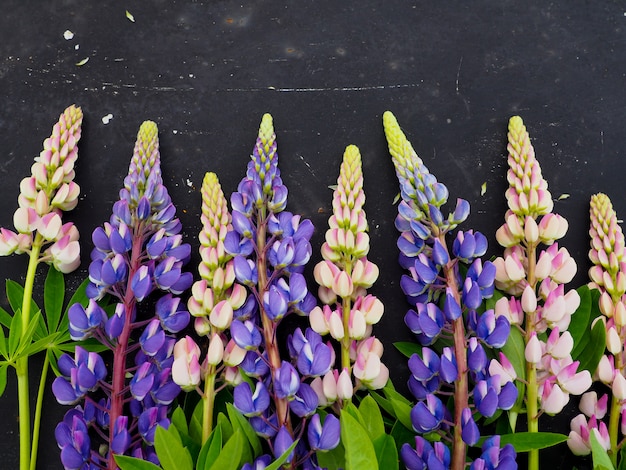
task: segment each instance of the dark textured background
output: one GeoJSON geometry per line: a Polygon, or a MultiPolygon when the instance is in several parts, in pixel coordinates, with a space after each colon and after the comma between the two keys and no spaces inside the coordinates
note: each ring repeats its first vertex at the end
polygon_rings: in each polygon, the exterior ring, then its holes
{"type": "MultiPolygon", "coordinates": [[[[201,181],[205,171],[217,172],[228,195],[242,178],[263,112],[274,115],[282,175],[290,192],[288,209],[310,218],[318,228],[313,239],[314,256],[307,273],[317,261],[331,206],[330,185],[335,184],[345,145],[358,144],[363,155],[367,213],[371,230],[371,260],[379,265],[382,274],[372,291],[384,301],[387,312],[375,330],[386,346],[385,359],[399,388],[408,378],[404,359],[394,350],[391,342],[410,339],[402,320],[406,307],[398,282],[401,272],[396,263],[393,199],[399,191],[380,122],[383,111],[392,110],[430,170],[449,187],[451,198],[464,197],[472,203],[472,215],[464,227],[483,231],[491,242],[490,255],[501,252],[493,237],[506,209],[506,128],[509,116],[520,113],[527,125],[552,196],[570,195],[555,203],[555,211],[569,219],[570,230],[564,242],[581,267],[573,287],[586,282],[587,218],[589,196],[601,190],[608,193],[622,217],[626,212],[621,154],[625,140],[626,7],[620,2],[545,1],[337,1],[142,1],[112,2],[4,0],[0,26],[0,226],[11,227],[20,178],[25,177],[59,113],[72,102],[82,107],[85,117],[76,176],[82,190],[79,206],[68,216],[82,232],[84,261],[79,272],[68,277],[69,288],[75,288],[86,274],[91,230],[107,219],[127,170],[137,129],[144,119],[155,120],[159,124],[163,175],[195,253],[190,269],[197,265],[201,181]],[[67,28],[76,34],[71,41],[62,36],[67,28]],[[125,17],[126,8],[135,16],[134,24],[125,17]],[[106,126],[101,119],[111,112],[113,118],[106,126]]],[[[0,469],[17,466],[16,384],[12,379],[0,403],[0,469]]],[[[53,430],[65,410],[48,395],[43,424],[40,468],[60,468],[53,430]]],[[[564,445],[541,454],[546,467],[571,468],[575,462],[564,445]]],[[[26,257],[0,258],[0,277],[23,280],[26,257]]],[[[568,432],[568,421],[576,411],[574,405],[556,422],[544,421],[543,428],[568,432]]]]}

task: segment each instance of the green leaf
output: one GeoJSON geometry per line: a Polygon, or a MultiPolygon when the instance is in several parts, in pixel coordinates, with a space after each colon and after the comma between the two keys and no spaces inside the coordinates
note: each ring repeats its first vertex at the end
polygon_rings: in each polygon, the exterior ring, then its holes
{"type": "Polygon", "coordinates": [[[501,352],[505,355],[512,365],[516,373],[519,380],[515,381],[518,391],[518,396],[515,404],[512,410],[517,411],[522,407],[525,395],[525,387],[524,383],[526,371],[525,348],[525,342],[522,333],[516,328],[511,328],[509,336],[505,345],[501,348],[501,352]]]}
{"type": "Polygon", "coordinates": [[[9,358],[13,356],[20,342],[22,329],[21,310],[18,308],[14,315],[9,329],[8,348],[8,352],[9,358]]]}
{"type": "Polygon", "coordinates": [[[619,455],[619,459],[618,470],[626,470],[626,447],[622,446],[619,455]]]}
{"type": "Polygon", "coordinates": [[[228,441],[234,433],[234,430],[232,425],[224,413],[219,413],[217,420],[217,425],[221,427],[222,430],[223,442],[228,441]]]}
{"type": "Polygon", "coordinates": [[[409,443],[414,445],[415,441],[415,431],[409,429],[400,422],[396,421],[391,429],[390,434],[394,439],[398,452],[404,443],[409,443]]]}
{"type": "Polygon", "coordinates": [[[607,452],[598,441],[595,432],[590,432],[590,440],[592,453],[593,467],[594,470],[614,470],[614,467],[609,457],[607,452]]]}
{"type": "Polygon", "coordinates": [[[373,443],[378,463],[379,468],[387,470],[397,470],[399,467],[398,452],[394,438],[390,435],[384,433],[373,440],[373,443]]]}
{"type": "Polygon", "coordinates": [[[372,441],[374,441],[385,433],[383,418],[378,405],[372,397],[368,395],[361,402],[358,409],[365,423],[365,428],[368,432],[372,441]]]}
{"type": "Polygon", "coordinates": [[[344,469],[346,465],[345,462],[345,450],[341,441],[336,448],[329,451],[324,452],[318,451],[317,456],[319,466],[328,470],[337,470],[344,469]]]}
{"type": "MultiPolygon", "coordinates": [[[[591,293],[589,287],[585,285],[578,288],[577,290],[580,300],[580,305],[572,315],[568,330],[573,338],[574,346],[578,344],[585,334],[587,334],[590,322],[591,308],[591,293]]],[[[576,346],[572,349],[576,350],[576,346]]]]}
{"type": "Polygon", "coordinates": [[[187,422],[186,418],[183,411],[181,407],[177,407],[172,414],[171,420],[171,424],[175,426],[181,435],[188,435],[189,433],[187,422]]]}
{"type": "Polygon", "coordinates": [[[262,448],[260,440],[254,429],[252,427],[249,422],[242,414],[237,411],[233,405],[229,403],[227,407],[228,416],[235,431],[237,428],[241,429],[251,446],[253,451],[253,458],[262,454],[262,448]]]}
{"type": "Polygon", "coordinates": [[[391,388],[387,387],[383,389],[393,408],[394,415],[407,429],[412,429],[412,424],[410,415],[412,407],[411,403],[403,396],[391,388]]]}
{"type": "Polygon", "coordinates": [[[63,304],[65,292],[65,287],[64,276],[52,266],[50,266],[48,272],[44,285],[44,306],[49,333],[56,331],[63,311],[63,304]]]}
{"type": "Polygon", "coordinates": [[[3,326],[0,326],[0,353],[3,357],[7,358],[7,348],[6,339],[3,326]]]}
{"type": "Polygon", "coordinates": [[[0,307],[0,324],[8,328],[8,326],[9,328],[11,323],[12,317],[4,308],[0,307]]]}
{"type": "Polygon", "coordinates": [[[342,411],[340,417],[341,433],[341,437],[345,450],[346,465],[345,470],[360,470],[366,468],[369,470],[378,470],[378,464],[375,450],[373,444],[366,431],[350,413],[342,411]]]}
{"type": "MultiPolygon", "coordinates": [[[[16,352],[17,355],[23,354],[26,349],[31,345],[33,338],[39,322],[41,320],[42,316],[40,312],[37,312],[32,318],[25,332],[24,331],[20,340],[16,352]]],[[[48,343],[48,340],[43,343],[48,343]]]]}
{"type": "Polygon", "coordinates": [[[421,355],[422,346],[417,343],[411,342],[396,342],[392,344],[397,350],[408,358],[410,358],[413,354],[417,354],[421,355]]]}
{"type": "Polygon", "coordinates": [[[591,330],[589,337],[589,342],[577,359],[580,361],[578,371],[587,370],[592,374],[594,373],[606,348],[606,332],[604,322],[598,321],[591,330]]]}
{"type": "Polygon", "coordinates": [[[198,442],[202,442],[202,436],[203,406],[203,402],[201,399],[196,405],[192,413],[191,418],[189,424],[189,433],[190,437],[198,442]]]}
{"type": "Polygon", "coordinates": [[[163,470],[193,470],[193,464],[191,456],[189,452],[183,445],[180,437],[175,427],[171,426],[167,430],[160,426],[157,426],[154,445],[163,470]]]}
{"type": "Polygon", "coordinates": [[[268,466],[264,468],[266,469],[264,470],[278,470],[281,466],[287,459],[291,453],[295,448],[300,440],[296,439],[288,449],[277,459],[268,466]]]}
{"type": "Polygon", "coordinates": [[[383,397],[377,392],[371,391],[370,395],[386,413],[395,418],[396,418],[392,404],[389,400],[383,397]]]}
{"type": "Polygon", "coordinates": [[[205,469],[218,470],[234,470],[239,469],[245,445],[244,436],[242,430],[237,430],[231,438],[226,443],[219,454],[217,458],[209,468],[205,464],[205,469]]]}
{"type": "Polygon", "coordinates": [[[6,388],[7,382],[7,374],[8,364],[4,363],[0,365],[0,397],[2,396],[6,388]]]}
{"type": "MultiPolygon", "coordinates": [[[[507,444],[512,444],[516,451],[517,452],[527,452],[534,449],[543,449],[564,442],[568,439],[567,435],[557,433],[541,432],[517,432],[517,433],[501,435],[500,443],[501,447],[507,444]]],[[[476,445],[478,448],[488,438],[483,436],[476,445]]]]}
{"type": "Polygon", "coordinates": [[[128,456],[120,455],[114,455],[115,461],[120,468],[120,470],[160,470],[160,467],[148,461],[128,456]]]}
{"type": "Polygon", "coordinates": [[[201,449],[196,464],[196,470],[208,470],[220,454],[222,447],[222,433],[221,426],[218,425],[211,433],[201,449]]]}

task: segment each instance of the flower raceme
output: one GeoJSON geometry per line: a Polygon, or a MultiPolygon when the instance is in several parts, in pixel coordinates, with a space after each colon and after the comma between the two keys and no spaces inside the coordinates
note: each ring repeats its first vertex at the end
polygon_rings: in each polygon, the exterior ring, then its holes
{"type": "MultiPolygon", "coordinates": [[[[588,371],[577,372],[579,363],[572,360],[571,353],[573,346],[572,336],[567,331],[572,315],[580,305],[580,297],[575,290],[565,291],[564,284],[572,280],[576,272],[576,264],[565,248],[558,246],[557,240],[565,235],[568,225],[563,217],[552,213],[553,201],[522,119],[516,116],[509,120],[507,179],[510,185],[505,194],[509,208],[505,216],[505,222],[496,232],[496,239],[505,248],[503,256],[493,260],[496,270],[495,285],[511,297],[500,298],[494,307],[497,316],[517,325],[523,336],[526,363],[525,378],[525,398],[529,431],[538,432],[539,410],[551,415],[559,413],[568,402],[570,394],[581,395],[591,384],[591,377],[588,371]],[[541,244],[547,247],[539,252],[541,244]]],[[[538,468],[538,450],[531,450],[529,454],[529,468],[538,468]]],[[[501,370],[505,365],[493,360],[489,370],[501,370]]]]}
{"type": "Polygon", "coordinates": [[[234,404],[238,410],[248,417],[252,426],[258,434],[268,440],[276,458],[280,457],[298,437],[307,435],[308,447],[303,440],[287,458],[286,464],[293,468],[316,464],[314,454],[307,449],[329,450],[338,444],[338,423],[328,417],[322,426],[315,412],[320,401],[312,385],[313,378],[328,375],[334,359],[332,348],[323,342],[319,334],[309,329],[303,333],[299,328],[287,339],[290,360],[282,360],[277,343],[277,328],[284,318],[292,313],[308,315],[316,302],[309,292],[302,272],[311,255],[310,238],[314,230],[311,222],[286,211],[287,190],[280,176],[276,140],[271,116],[267,113],[262,119],[257,140],[245,176],[231,197],[232,216],[230,229],[224,234],[223,243],[225,255],[231,257],[235,283],[248,287],[247,299],[239,305],[231,305],[235,309],[230,327],[230,334],[237,348],[247,351],[239,364],[242,373],[251,378],[252,386],[244,380],[234,388],[234,404]]]}
{"type": "MultiPolygon", "coordinates": [[[[511,326],[506,317],[497,318],[492,309],[480,313],[483,300],[493,295],[496,278],[496,265],[480,259],[487,251],[487,241],[483,234],[471,230],[458,232],[450,247],[445,235],[469,216],[469,203],[459,198],[453,212],[444,218],[442,207],[447,201],[449,190],[430,173],[401,130],[393,114],[386,112],[382,118],[402,197],[395,224],[400,233],[397,245],[400,251],[400,263],[408,272],[399,283],[413,308],[405,315],[405,322],[422,345],[421,355],[415,354],[409,359],[410,376],[408,386],[417,401],[410,414],[414,430],[421,434],[436,433],[446,437],[446,441],[431,443],[420,436],[416,437],[415,448],[405,443],[399,453],[408,469],[435,468],[464,469],[467,459],[467,446],[476,444],[480,436],[475,419],[481,416],[492,417],[498,409],[510,409],[518,396],[505,356],[501,369],[490,368],[485,347],[498,348],[504,346],[511,326]],[[453,415],[439,398],[441,394],[451,394],[454,400],[453,415]],[[431,348],[443,335],[453,339],[453,344],[437,349],[431,348]],[[460,265],[466,265],[468,269],[461,271],[460,265]]],[[[499,454],[507,455],[506,465],[497,468],[515,468],[515,453],[510,445],[500,448],[497,440],[489,443],[483,455],[472,463],[472,468],[488,468],[486,462],[496,461],[499,454]]]]}
{"type": "Polygon", "coordinates": [[[626,434],[626,367],[624,361],[624,345],[626,341],[626,264],[623,232],[618,223],[618,217],[607,194],[598,193],[590,198],[590,244],[589,257],[593,265],[589,270],[590,286],[600,291],[599,308],[602,315],[597,321],[604,322],[606,334],[606,349],[596,372],[597,378],[612,390],[610,406],[607,406],[608,397],[605,393],[599,400],[595,392],[588,392],[583,395],[579,406],[582,413],[572,420],[568,444],[573,453],[577,455],[585,455],[591,453],[590,433],[594,432],[598,441],[608,453],[614,465],[618,463],[619,448],[623,445],[626,434]],[[608,414],[608,427],[602,420],[608,414]]]}
{"type": "MultiPolygon", "coordinates": [[[[309,316],[312,329],[321,335],[328,334],[340,343],[341,353],[341,371],[353,376],[351,388],[381,389],[387,382],[390,373],[381,360],[383,345],[371,335],[373,325],[381,319],[385,307],[376,296],[366,293],[378,277],[378,267],[367,259],[369,248],[368,224],[363,206],[365,202],[361,156],[357,146],[349,145],[345,151],[332,201],[333,213],[329,219],[326,240],[321,249],[323,260],[314,267],[314,277],[319,286],[318,294],[324,305],[314,307],[309,316]],[[378,347],[371,349],[374,341],[378,347]],[[356,351],[353,358],[350,351],[356,351]]],[[[333,390],[331,396],[320,395],[320,401],[327,404],[333,404],[337,398],[333,390]]],[[[315,391],[324,393],[321,377],[316,379],[315,391]]]]}
{"type": "MultiPolygon", "coordinates": [[[[175,216],[175,208],[162,181],[156,124],[147,120],[141,125],[127,176],[109,221],[94,231],[87,294],[91,300],[86,308],[76,305],[70,307],[70,334],[77,340],[94,337],[114,353],[110,371],[97,353],[87,353],[77,346],[75,359],[66,354],[58,361],[63,375],[54,381],[53,390],[59,403],[78,404],[57,427],[57,441],[61,449],[61,459],[65,468],[117,468],[113,455],[125,454],[142,457],[158,463],[153,447],[155,425],[168,426],[167,410],[181,388],[172,380],[173,356],[174,349],[183,349],[186,356],[182,374],[187,374],[190,380],[198,380],[197,352],[189,340],[176,348],[173,334],[181,331],[189,322],[189,315],[175,295],[191,287],[192,276],[181,269],[190,257],[190,245],[182,243],[181,224],[175,216]],[[166,292],[156,299],[152,313],[146,317],[140,303],[156,290],[166,292]],[[109,446],[102,454],[95,449],[98,445],[85,430],[94,428],[109,446]],[[96,302],[106,297],[113,300],[116,311],[108,318],[96,302]],[[131,378],[127,377],[127,358],[135,350],[131,378]],[[98,401],[92,393],[97,390],[103,398],[98,401]],[[131,338],[137,341],[137,346],[131,348],[131,338]]],[[[177,362],[176,374],[181,375],[181,367],[177,362]]]]}

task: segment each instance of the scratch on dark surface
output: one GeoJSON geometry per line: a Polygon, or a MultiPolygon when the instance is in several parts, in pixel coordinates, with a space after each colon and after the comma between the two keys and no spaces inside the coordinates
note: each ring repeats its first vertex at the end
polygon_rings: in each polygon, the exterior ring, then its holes
{"type": "Polygon", "coordinates": [[[311,175],[317,179],[317,176],[313,170],[310,165],[304,158],[304,156],[300,155],[299,156],[299,157],[303,162],[304,163],[311,174],[311,175]]]}
{"type": "Polygon", "coordinates": [[[459,81],[461,66],[462,66],[463,56],[461,56],[459,63],[458,70],[457,68],[456,83],[456,93],[459,94],[459,81]]]}
{"type": "Polygon", "coordinates": [[[5,173],[7,172],[6,168],[8,168],[15,159],[15,157],[13,157],[3,163],[0,167],[0,170],[5,173]]]}
{"type": "Polygon", "coordinates": [[[254,92],[271,91],[283,93],[296,92],[296,93],[311,92],[334,92],[357,91],[371,91],[393,89],[417,87],[420,85],[416,83],[409,84],[396,84],[382,85],[360,86],[328,87],[278,87],[270,86],[262,88],[228,88],[224,90],[219,90],[217,91],[236,92],[254,92]]]}

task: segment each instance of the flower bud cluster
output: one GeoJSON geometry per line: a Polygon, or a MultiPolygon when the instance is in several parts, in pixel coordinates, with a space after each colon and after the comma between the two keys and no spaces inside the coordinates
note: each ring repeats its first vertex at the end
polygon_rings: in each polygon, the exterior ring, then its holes
{"type": "Polygon", "coordinates": [[[319,297],[325,305],[316,307],[310,312],[309,319],[313,330],[322,335],[328,334],[340,343],[342,351],[341,370],[330,370],[324,378],[315,379],[313,385],[319,396],[321,403],[328,405],[350,399],[357,388],[380,389],[388,382],[389,371],[381,361],[383,349],[381,342],[371,336],[372,326],[380,320],[385,308],[380,300],[366,291],[378,279],[379,268],[365,257],[369,251],[368,224],[363,206],[365,202],[361,156],[357,146],[349,145],[345,151],[332,201],[333,213],[329,219],[329,228],[326,233],[326,240],[321,249],[323,260],[317,264],[314,270],[315,279],[319,286],[319,297]]]}
{"type": "Polygon", "coordinates": [[[225,252],[231,257],[235,281],[249,288],[248,300],[232,307],[240,310],[230,324],[230,333],[235,345],[246,353],[239,365],[240,370],[251,378],[252,385],[241,380],[234,390],[234,406],[246,416],[257,433],[269,441],[276,459],[300,436],[308,435],[308,447],[303,441],[287,459],[287,464],[294,468],[314,463],[315,457],[309,450],[328,450],[337,446],[339,441],[339,420],[329,415],[322,426],[319,416],[315,413],[319,403],[318,397],[311,384],[312,379],[328,373],[334,361],[334,353],[331,346],[323,342],[319,334],[309,329],[304,333],[299,329],[289,336],[288,345],[290,360],[282,360],[277,343],[277,328],[283,318],[292,313],[308,315],[315,304],[315,299],[308,289],[302,272],[311,255],[310,238],[314,230],[312,223],[284,210],[287,202],[287,190],[280,177],[276,141],[271,115],[265,114],[262,120],[256,144],[244,178],[231,198],[232,216],[232,229],[226,233],[223,244],[225,252]]]}
{"type": "Polygon", "coordinates": [[[75,175],[74,166],[78,156],[77,144],[80,139],[83,114],[80,108],[72,105],[62,113],[53,128],[52,135],[44,141],[43,150],[36,159],[31,168],[31,176],[23,179],[20,184],[19,207],[15,212],[13,219],[15,231],[0,227],[0,257],[14,253],[21,254],[36,249],[39,260],[52,264],[59,272],[68,273],[75,270],[80,264],[79,232],[72,223],[62,223],[62,212],[71,210],[77,205],[80,188],[73,180],[75,175]],[[42,250],[44,245],[48,246],[42,250]]]}
{"type": "Polygon", "coordinates": [[[603,321],[606,328],[606,350],[601,359],[595,374],[598,380],[611,388],[612,396],[609,411],[609,429],[602,420],[607,412],[607,398],[605,394],[599,401],[594,392],[586,393],[581,400],[580,408],[584,415],[579,415],[572,420],[568,444],[576,455],[585,455],[591,452],[589,437],[591,431],[595,432],[599,442],[613,455],[617,454],[617,449],[623,444],[626,433],[626,365],[624,361],[624,351],[626,340],[626,263],[623,231],[618,223],[617,215],[608,196],[600,193],[591,197],[590,206],[590,244],[589,257],[593,264],[589,271],[590,287],[600,291],[599,308],[603,316],[596,321],[603,321]],[[618,417],[621,416],[621,427],[618,427],[618,417]]]}
{"type": "Polygon", "coordinates": [[[509,208],[505,216],[505,223],[496,232],[496,239],[505,248],[503,256],[494,259],[496,287],[512,296],[499,299],[494,307],[498,318],[504,317],[524,331],[526,366],[532,368],[536,381],[530,386],[537,387],[538,408],[549,414],[559,413],[568,402],[570,394],[579,395],[591,386],[591,378],[588,371],[576,372],[579,364],[571,359],[573,343],[571,335],[567,331],[573,314],[580,305],[580,297],[575,290],[565,291],[564,285],[572,280],[576,272],[576,263],[565,248],[559,247],[556,241],[566,235],[568,224],[564,218],[552,212],[553,202],[522,119],[516,116],[509,121],[508,170],[507,177],[509,184],[506,195],[509,208]],[[548,247],[537,254],[540,243],[548,247]],[[545,333],[548,339],[544,340],[539,337],[545,333]]]}
{"type": "MultiPolygon", "coordinates": [[[[385,132],[401,188],[402,201],[399,206],[395,225],[401,233],[398,242],[401,264],[409,273],[403,276],[400,284],[413,308],[405,315],[405,322],[423,346],[420,354],[414,354],[409,360],[411,375],[408,385],[417,402],[410,413],[414,430],[421,434],[435,433],[450,435],[451,449],[443,441],[432,444],[424,438],[417,436],[415,449],[405,444],[400,453],[408,468],[459,468],[466,463],[466,446],[476,444],[480,436],[475,419],[479,416],[492,417],[498,409],[510,410],[517,398],[514,371],[502,353],[503,366],[499,369],[491,368],[485,347],[500,348],[506,343],[510,330],[509,319],[482,308],[483,301],[493,295],[496,278],[496,265],[480,259],[487,251],[487,237],[471,230],[457,233],[451,247],[447,246],[446,233],[466,219],[469,213],[469,204],[459,198],[455,210],[445,220],[440,209],[447,198],[448,191],[428,170],[416,154],[392,114],[387,111],[383,117],[385,132]],[[440,396],[454,395],[454,416],[446,407],[440,396]],[[447,339],[446,345],[430,347],[443,337],[447,339]]],[[[494,447],[472,463],[475,468],[486,468],[484,463],[504,453],[511,463],[501,468],[513,468],[516,454],[510,446],[500,449],[499,442],[493,441],[488,446],[494,447]]]]}
{"type": "Polygon", "coordinates": [[[145,121],[139,130],[135,150],[119,201],[115,203],[110,221],[94,231],[92,239],[95,246],[92,252],[87,293],[91,300],[86,308],[74,304],[69,311],[69,327],[72,338],[78,340],[94,337],[113,352],[113,363],[108,371],[100,356],[77,347],[75,359],[65,355],[58,362],[63,376],[54,380],[53,389],[59,403],[78,404],[57,427],[57,441],[62,450],[61,457],[66,469],[86,466],[114,468],[113,454],[127,454],[158,462],[153,447],[154,435],[157,425],[168,427],[168,408],[181,389],[172,379],[175,343],[174,334],[187,327],[190,317],[179,297],[174,296],[191,287],[192,276],[181,269],[190,257],[190,246],[182,242],[181,224],[175,217],[175,208],[162,181],[156,123],[145,121]],[[165,292],[154,304],[152,316],[143,316],[138,304],[156,290],[165,292]],[[95,428],[109,446],[102,452],[88,450],[97,445],[84,430],[95,428]],[[131,377],[126,376],[131,337],[138,342],[131,377]],[[106,295],[114,300],[115,312],[109,317],[96,302],[106,295]],[[92,392],[104,397],[97,402],[92,392]]]}

